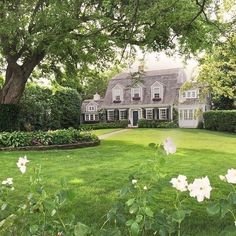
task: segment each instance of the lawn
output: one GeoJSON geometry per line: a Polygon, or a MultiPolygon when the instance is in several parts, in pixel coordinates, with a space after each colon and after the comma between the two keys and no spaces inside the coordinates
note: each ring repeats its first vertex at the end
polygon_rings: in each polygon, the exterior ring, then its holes
{"type": "Polygon", "coordinates": [[[109,128],[107,129],[93,130],[90,132],[98,136],[101,135],[110,133],[121,130],[120,128],[109,128]]]}
{"type": "MultiPolygon", "coordinates": [[[[219,180],[218,175],[225,174],[228,168],[236,168],[236,136],[231,134],[201,130],[183,129],[132,129],[122,133],[116,134],[101,142],[101,146],[75,150],[60,151],[28,152],[0,152],[1,163],[0,172],[0,180],[9,177],[13,177],[15,189],[14,194],[14,198],[21,199],[28,188],[28,179],[33,170],[33,166],[39,163],[42,167],[42,173],[47,185],[48,189],[52,192],[59,188],[61,178],[65,178],[69,181],[69,186],[76,191],[76,198],[68,211],[73,211],[79,220],[88,224],[96,222],[101,225],[105,218],[102,218],[117,199],[120,188],[127,183],[129,175],[137,173],[142,165],[148,162],[149,158],[153,155],[153,151],[147,147],[150,142],[160,143],[167,137],[172,137],[177,145],[177,153],[169,157],[164,169],[167,174],[163,183],[164,189],[157,198],[160,206],[168,208],[170,206],[174,196],[174,191],[169,183],[170,179],[180,174],[186,175],[190,181],[197,177],[208,176],[212,184],[215,188],[219,188],[226,193],[227,185],[219,180]],[[22,176],[18,171],[16,167],[16,162],[19,156],[26,155],[30,161],[29,165],[29,169],[26,174],[22,176]]],[[[186,220],[185,226],[186,230],[186,235],[217,235],[223,225],[229,223],[225,220],[221,223],[214,218],[208,216],[205,210],[206,203],[197,203],[196,199],[191,199],[188,203],[193,213],[190,218],[186,220]]],[[[212,194],[212,198],[218,198],[217,190],[213,189],[212,194]]],[[[104,131],[99,131],[99,136],[104,131]]]]}

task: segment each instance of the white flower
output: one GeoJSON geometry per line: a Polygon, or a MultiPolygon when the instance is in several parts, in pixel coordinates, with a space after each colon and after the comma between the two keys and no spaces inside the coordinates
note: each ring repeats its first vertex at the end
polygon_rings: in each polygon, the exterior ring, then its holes
{"type": "Polygon", "coordinates": [[[136,178],[135,180],[134,178],[132,181],[132,184],[136,184],[137,182],[136,178]]]}
{"type": "Polygon", "coordinates": [[[236,225],[236,221],[234,221],[235,227],[236,225]]]}
{"type": "Polygon", "coordinates": [[[187,177],[183,175],[180,175],[176,178],[172,178],[170,182],[171,183],[173,187],[182,192],[187,191],[188,186],[187,177]]]}
{"type": "Polygon", "coordinates": [[[225,181],[226,181],[226,177],[222,175],[219,175],[220,180],[225,181]]]}
{"type": "Polygon", "coordinates": [[[147,190],[147,186],[144,186],[143,189],[146,190],[147,190]]]}
{"type": "Polygon", "coordinates": [[[207,176],[204,178],[195,179],[193,183],[189,184],[188,189],[190,192],[190,196],[192,197],[196,197],[198,202],[202,202],[204,199],[205,198],[210,199],[210,193],[212,189],[211,185],[210,187],[210,182],[207,176]]]}
{"type": "Polygon", "coordinates": [[[174,154],[176,151],[176,146],[173,142],[171,138],[168,137],[164,142],[164,150],[165,150],[167,155],[172,154],[174,154]]]}
{"type": "Polygon", "coordinates": [[[10,186],[13,185],[13,178],[7,178],[6,180],[2,181],[2,185],[10,186]]]}
{"type": "Polygon", "coordinates": [[[22,157],[21,157],[18,159],[17,166],[22,173],[24,174],[26,171],[26,163],[30,162],[29,161],[26,156],[22,157]]]}
{"type": "Polygon", "coordinates": [[[236,169],[228,169],[227,174],[226,173],[225,177],[228,183],[236,184],[236,169]]]}

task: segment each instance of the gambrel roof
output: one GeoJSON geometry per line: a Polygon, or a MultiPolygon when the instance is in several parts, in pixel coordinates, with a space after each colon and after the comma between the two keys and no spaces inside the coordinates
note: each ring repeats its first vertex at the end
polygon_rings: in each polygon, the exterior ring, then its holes
{"type": "Polygon", "coordinates": [[[102,107],[102,108],[111,107],[119,107],[123,106],[136,105],[167,104],[171,105],[175,103],[176,99],[178,96],[178,90],[181,86],[186,80],[186,74],[182,68],[177,68],[173,69],[169,69],[150,71],[145,71],[140,77],[140,82],[142,85],[143,93],[143,99],[138,101],[133,101],[131,98],[131,88],[134,83],[134,79],[130,73],[122,73],[116,76],[110,80],[108,86],[102,107]],[[124,86],[124,100],[120,103],[114,104],[112,98],[112,89],[118,84],[124,86]],[[161,85],[163,85],[164,92],[162,101],[152,101],[151,92],[151,88],[156,82],[161,85]]]}

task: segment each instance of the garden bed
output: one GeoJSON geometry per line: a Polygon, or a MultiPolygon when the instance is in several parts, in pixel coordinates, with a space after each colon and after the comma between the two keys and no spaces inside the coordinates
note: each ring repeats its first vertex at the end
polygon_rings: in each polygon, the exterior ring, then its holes
{"type": "Polygon", "coordinates": [[[0,148],[0,151],[33,151],[31,150],[40,151],[45,150],[62,149],[73,149],[89,147],[97,146],[100,144],[100,140],[96,140],[96,141],[85,142],[81,142],[69,144],[52,145],[44,146],[42,145],[38,146],[34,146],[16,147],[8,147],[0,148]]]}

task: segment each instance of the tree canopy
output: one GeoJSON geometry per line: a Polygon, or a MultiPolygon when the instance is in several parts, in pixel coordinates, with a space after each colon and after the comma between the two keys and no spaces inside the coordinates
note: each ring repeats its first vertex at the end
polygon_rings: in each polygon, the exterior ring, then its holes
{"type": "Polygon", "coordinates": [[[194,52],[202,48],[207,48],[216,37],[218,23],[208,17],[209,9],[212,5],[212,0],[136,0],[51,0],[15,0],[9,1],[5,0],[0,2],[0,54],[1,62],[6,69],[5,82],[0,92],[0,103],[17,103],[21,97],[28,79],[36,67],[45,72],[52,71],[59,67],[70,73],[74,73],[78,71],[82,74],[95,67],[101,70],[117,59],[117,54],[123,54],[128,45],[136,45],[158,51],[165,49],[173,49],[177,47],[184,53],[189,52],[194,52]]]}

